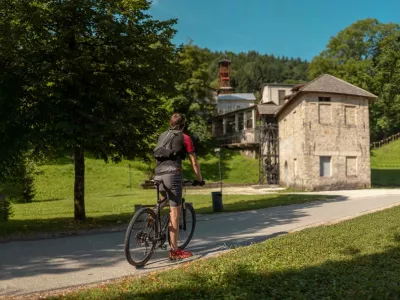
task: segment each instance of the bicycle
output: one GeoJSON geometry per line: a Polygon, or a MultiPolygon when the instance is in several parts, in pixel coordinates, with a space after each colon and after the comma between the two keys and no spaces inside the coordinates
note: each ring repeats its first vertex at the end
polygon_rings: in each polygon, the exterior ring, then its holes
{"type": "MultiPolygon", "coordinates": [[[[154,208],[146,207],[142,208],[134,214],[129,224],[126,232],[124,249],[126,258],[129,263],[137,268],[145,265],[151,257],[155,249],[160,248],[166,251],[167,247],[166,242],[168,234],[168,241],[171,246],[170,236],[167,231],[171,215],[169,213],[163,216],[161,214],[162,207],[169,205],[169,199],[160,200],[159,190],[162,183],[161,181],[152,180],[156,187],[157,193],[157,203],[154,208]],[[139,257],[143,251],[143,257],[136,258],[136,253],[139,257]],[[145,249],[140,250],[142,246],[145,249]],[[133,233],[136,228],[137,232],[133,233]],[[133,239],[134,245],[131,244],[133,239]]],[[[182,205],[181,214],[179,220],[179,226],[178,245],[179,249],[184,249],[189,243],[193,236],[196,224],[196,217],[194,209],[190,203],[186,203],[185,198],[182,197],[182,205]]],[[[182,180],[182,187],[199,185],[197,180],[182,180]]],[[[186,191],[184,189],[184,197],[186,191]]]]}

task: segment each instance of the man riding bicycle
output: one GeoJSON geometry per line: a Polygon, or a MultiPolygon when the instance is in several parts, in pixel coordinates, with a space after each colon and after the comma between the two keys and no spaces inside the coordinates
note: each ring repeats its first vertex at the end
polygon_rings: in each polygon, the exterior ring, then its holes
{"type": "Polygon", "coordinates": [[[174,113],[170,119],[170,129],[162,133],[158,139],[157,145],[155,149],[155,156],[157,160],[157,165],[155,169],[155,173],[154,180],[162,182],[160,189],[162,200],[168,198],[170,207],[170,218],[169,231],[171,243],[171,249],[169,253],[169,259],[174,260],[187,258],[193,255],[191,252],[178,249],[179,217],[181,212],[182,196],[182,161],[188,153],[191,162],[192,168],[196,176],[199,185],[204,185],[199,165],[194,151],[194,147],[191,138],[182,132],[185,126],[185,120],[184,116],[178,113],[174,113]]]}

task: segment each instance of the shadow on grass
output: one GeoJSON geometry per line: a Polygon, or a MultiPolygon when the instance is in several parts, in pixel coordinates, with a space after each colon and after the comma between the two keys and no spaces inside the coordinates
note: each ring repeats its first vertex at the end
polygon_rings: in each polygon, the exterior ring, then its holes
{"type": "Polygon", "coordinates": [[[49,155],[49,156],[44,163],[44,164],[49,165],[73,165],[74,162],[73,157],[73,153],[64,152],[60,152],[58,153],[54,153],[53,155],[49,155]]]}
{"type": "MultiPolygon", "coordinates": [[[[105,197],[109,198],[120,197],[133,196],[136,194],[132,193],[127,193],[125,194],[120,194],[105,196],[105,197]]],[[[130,186],[126,187],[129,188],[129,187],[130,186]]]]}
{"type": "Polygon", "coordinates": [[[11,240],[33,236],[36,234],[40,236],[48,234],[50,236],[56,233],[61,233],[68,235],[78,232],[80,230],[87,230],[106,227],[113,227],[128,223],[134,214],[134,207],[132,207],[132,213],[126,213],[94,217],[88,217],[85,222],[75,222],[72,217],[44,219],[29,219],[23,220],[17,219],[11,219],[7,222],[3,223],[0,228],[0,236],[4,239],[8,236],[12,236],[11,240]]]}
{"type": "MultiPolygon", "coordinates": [[[[85,222],[75,222],[72,217],[60,218],[38,219],[27,219],[23,220],[17,219],[11,219],[0,227],[0,237],[15,236],[24,238],[35,234],[63,232],[71,234],[80,230],[87,230],[108,227],[120,226],[128,223],[134,214],[134,205],[132,205],[132,213],[113,214],[93,217],[88,217],[85,222]]],[[[300,204],[304,208],[320,205],[320,200],[325,201],[342,201],[347,199],[343,197],[322,195],[305,195],[283,194],[278,194],[273,196],[269,195],[264,198],[253,200],[245,200],[229,203],[225,203],[223,212],[234,212],[254,210],[279,206],[285,206],[295,204],[300,204]]],[[[196,202],[192,203],[197,214],[214,214],[211,198],[209,206],[200,208],[196,208],[196,202]]],[[[294,212],[299,207],[293,207],[294,212]]]]}
{"type": "Polygon", "coordinates": [[[371,169],[371,182],[373,187],[400,187],[400,169],[371,169]]]}
{"type": "Polygon", "coordinates": [[[39,202],[53,202],[62,200],[66,200],[66,198],[50,198],[48,199],[36,199],[32,200],[32,203],[39,202]]]}
{"type": "MultiPolygon", "coordinates": [[[[201,268],[190,268],[180,274],[176,274],[175,278],[180,284],[166,284],[155,286],[153,290],[147,288],[145,293],[140,288],[135,292],[125,292],[121,289],[113,295],[108,295],[107,299],[251,299],[398,299],[400,292],[400,247],[393,247],[380,254],[362,255],[357,251],[348,253],[348,260],[340,261],[328,261],[320,265],[296,269],[284,269],[280,271],[268,271],[269,267],[262,264],[262,257],[256,261],[250,261],[236,265],[232,264],[232,269],[223,273],[211,266],[208,273],[201,268]]],[[[159,278],[153,278],[156,282],[159,278]]]]}

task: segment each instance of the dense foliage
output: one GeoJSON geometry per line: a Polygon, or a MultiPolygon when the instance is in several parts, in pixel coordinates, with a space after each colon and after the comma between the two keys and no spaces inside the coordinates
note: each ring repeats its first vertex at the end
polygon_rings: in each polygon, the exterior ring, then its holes
{"type": "Polygon", "coordinates": [[[161,125],[166,111],[163,107],[163,96],[171,95],[175,89],[175,83],[179,68],[176,62],[178,49],[170,42],[176,31],[172,28],[176,20],[156,21],[145,13],[151,3],[145,0],[129,1],[122,0],[106,1],[76,0],[68,1],[46,0],[0,1],[0,108],[4,108],[8,116],[0,121],[1,142],[6,141],[8,150],[0,157],[8,160],[7,154],[21,151],[28,145],[34,149],[34,153],[45,152],[50,149],[68,149],[73,153],[75,164],[75,220],[85,220],[84,197],[84,155],[88,150],[98,158],[120,160],[122,156],[134,157],[143,156],[147,153],[154,134],[161,125]]]}

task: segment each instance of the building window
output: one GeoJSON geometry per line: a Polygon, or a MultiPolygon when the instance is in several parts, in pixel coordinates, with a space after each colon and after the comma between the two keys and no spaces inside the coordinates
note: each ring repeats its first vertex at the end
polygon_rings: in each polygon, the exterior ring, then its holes
{"type": "Polygon", "coordinates": [[[356,108],[353,106],[345,106],[345,122],[346,126],[355,126],[356,124],[356,108]]]}
{"type": "Polygon", "coordinates": [[[285,104],[284,103],[284,98],[286,95],[286,91],[284,90],[278,90],[279,105],[285,104]]]}
{"type": "Polygon", "coordinates": [[[239,130],[243,130],[244,128],[244,118],[242,113],[240,113],[238,119],[239,126],[239,130]]]}
{"type": "Polygon", "coordinates": [[[323,177],[330,177],[331,175],[331,157],[329,156],[321,156],[320,159],[320,176],[323,177]]]}
{"type": "Polygon", "coordinates": [[[252,128],[252,112],[250,111],[251,112],[246,112],[247,117],[246,122],[247,120],[246,124],[246,128],[248,129],[252,128]]]}
{"type": "Polygon", "coordinates": [[[240,109],[241,107],[242,106],[238,105],[237,104],[236,109],[240,109]]]}
{"type": "Polygon", "coordinates": [[[321,102],[331,102],[331,97],[318,97],[318,101],[321,102]]]}
{"type": "Polygon", "coordinates": [[[227,111],[230,112],[231,110],[231,106],[228,106],[227,111]]]}
{"type": "Polygon", "coordinates": [[[346,176],[351,177],[356,177],[357,175],[357,158],[355,157],[346,157],[346,176]]]}
{"type": "Polygon", "coordinates": [[[332,113],[331,104],[320,104],[318,105],[319,123],[322,124],[330,124],[332,121],[332,113]]]}

